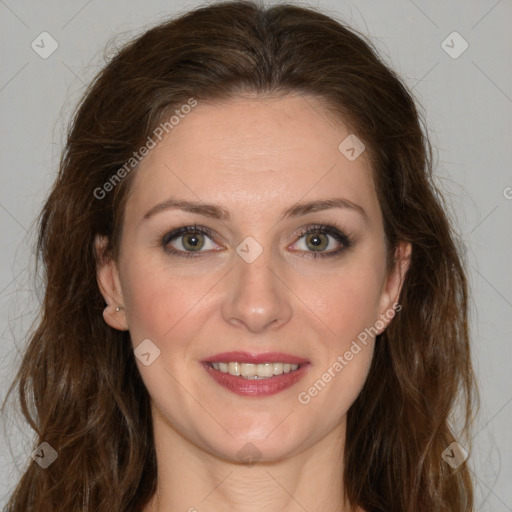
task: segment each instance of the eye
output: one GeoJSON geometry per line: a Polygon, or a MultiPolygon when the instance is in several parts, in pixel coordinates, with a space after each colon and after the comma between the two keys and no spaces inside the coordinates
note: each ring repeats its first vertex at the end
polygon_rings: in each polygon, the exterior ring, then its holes
{"type": "MultiPolygon", "coordinates": [[[[215,247],[220,247],[213,241],[214,235],[207,227],[194,225],[178,227],[160,237],[160,244],[166,253],[182,257],[198,257],[207,252],[223,250],[215,247]]],[[[328,257],[337,255],[352,246],[352,239],[333,226],[325,225],[314,225],[302,230],[297,237],[295,245],[299,245],[297,252],[303,252],[305,257],[328,257]]]]}
{"type": "Polygon", "coordinates": [[[163,236],[161,240],[161,244],[166,252],[186,257],[191,257],[199,255],[193,253],[198,253],[215,250],[215,245],[212,239],[213,237],[209,229],[200,226],[195,225],[191,226],[184,226],[173,230],[163,236]]]}
{"type": "Polygon", "coordinates": [[[299,246],[299,250],[305,252],[308,257],[328,257],[337,255],[351,246],[352,242],[350,238],[333,226],[323,225],[315,225],[307,228],[301,231],[297,238],[297,242],[300,242],[299,246]]]}

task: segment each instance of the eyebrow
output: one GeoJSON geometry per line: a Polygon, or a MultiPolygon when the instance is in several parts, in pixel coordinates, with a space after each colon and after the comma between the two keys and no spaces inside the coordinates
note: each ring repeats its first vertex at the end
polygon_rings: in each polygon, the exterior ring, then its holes
{"type": "MultiPolygon", "coordinates": [[[[224,221],[231,221],[231,215],[228,210],[219,205],[183,200],[179,200],[171,198],[154,206],[143,216],[143,220],[149,219],[158,213],[172,209],[177,209],[224,221]]],[[[342,198],[330,198],[328,199],[316,200],[294,204],[282,213],[281,220],[288,218],[295,217],[329,209],[338,208],[347,209],[359,213],[367,220],[368,216],[364,209],[359,205],[349,200],[342,198]]]]}

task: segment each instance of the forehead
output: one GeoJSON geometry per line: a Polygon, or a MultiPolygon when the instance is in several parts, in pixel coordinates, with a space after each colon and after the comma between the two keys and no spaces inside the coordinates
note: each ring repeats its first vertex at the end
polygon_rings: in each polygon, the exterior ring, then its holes
{"type": "Polygon", "coordinates": [[[176,197],[213,202],[251,210],[281,208],[300,200],[340,195],[354,202],[363,204],[368,213],[378,215],[378,206],[369,163],[364,153],[352,162],[339,149],[340,144],[352,134],[341,122],[334,124],[325,107],[317,98],[291,94],[283,97],[240,97],[223,102],[201,103],[180,118],[179,122],[145,158],[136,173],[127,210],[137,211],[172,197],[176,197]]]}

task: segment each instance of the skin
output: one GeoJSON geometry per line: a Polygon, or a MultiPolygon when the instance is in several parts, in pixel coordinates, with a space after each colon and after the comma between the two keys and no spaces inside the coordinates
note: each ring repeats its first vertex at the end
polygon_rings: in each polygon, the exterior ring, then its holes
{"type": "MultiPolygon", "coordinates": [[[[332,512],[349,510],[343,500],[343,461],[347,412],[364,385],[373,353],[373,338],[306,404],[299,403],[298,394],[308,390],[350,347],[359,334],[376,323],[396,304],[409,259],[410,245],[400,244],[392,270],[388,272],[381,210],[365,154],[350,162],[337,148],[350,133],[342,123],[333,125],[322,112],[322,104],[315,98],[291,94],[281,98],[241,96],[218,104],[199,103],[143,161],[135,177],[127,204],[118,261],[107,261],[98,268],[98,284],[107,303],[104,320],[115,329],[129,330],[134,348],[149,338],[161,352],[149,367],[136,360],[151,399],[158,469],[158,492],[145,511],[182,511],[293,512],[332,512]],[[270,397],[241,397],[219,386],[199,363],[217,353],[236,350],[258,353],[280,351],[306,358],[312,364],[305,378],[290,388],[270,397]],[[172,229],[195,224],[213,230],[213,239],[204,236],[200,257],[186,258],[165,253],[159,238],[172,229]],[[316,224],[329,224],[353,238],[353,244],[335,257],[313,258],[315,235],[298,239],[301,229],[316,224]],[[224,221],[176,209],[165,210],[143,220],[146,211],[171,198],[219,204],[229,211],[233,219],[224,221]],[[344,198],[364,208],[365,215],[351,208],[333,208],[281,220],[282,211],[296,203],[334,197],[344,198]],[[264,249],[255,261],[249,264],[236,253],[236,247],[249,235],[264,249]],[[250,441],[257,463],[245,465],[237,454],[250,441]]],[[[333,237],[319,234],[323,252],[333,251],[341,246],[333,237]]],[[[175,249],[185,251],[183,236],[170,242],[175,249]]],[[[98,251],[105,240],[97,239],[98,251]]]]}

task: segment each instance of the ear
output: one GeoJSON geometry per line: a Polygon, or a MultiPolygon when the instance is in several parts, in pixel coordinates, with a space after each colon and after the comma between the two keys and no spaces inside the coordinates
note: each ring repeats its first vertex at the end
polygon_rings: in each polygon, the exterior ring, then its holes
{"type": "Polygon", "coordinates": [[[404,280],[410,265],[412,250],[412,245],[408,242],[400,242],[395,250],[393,263],[386,279],[382,292],[379,305],[379,323],[384,325],[380,332],[385,330],[392,320],[398,307],[401,308],[398,304],[400,294],[404,280]]]}
{"type": "Polygon", "coordinates": [[[104,319],[107,324],[116,329],[124,331],[128,329],[124,307],[124,301],[120,282],[118,269],[116,263],[111,257],[106,254],[106,248],[109,240],[103,236],[96,236],[94,246],[96,257],[96,272],[97,282],[101,293],[107,305],[103,312],[104,319]],[[115,308],[120,308],[119,312],[115,308]]]}

